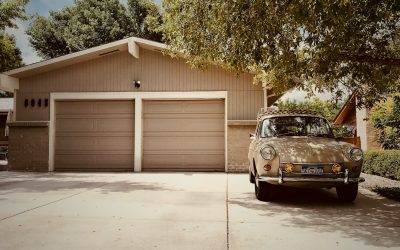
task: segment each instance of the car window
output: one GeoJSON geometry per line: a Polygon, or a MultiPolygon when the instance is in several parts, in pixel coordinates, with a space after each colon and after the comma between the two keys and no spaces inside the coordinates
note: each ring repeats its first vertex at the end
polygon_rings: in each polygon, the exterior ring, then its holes
{"type": "Polygon", "coordinates": [[[261,128],[261,137],[266,137],[289,136],[314,136],[329,137],[333,137],[331,129],[328,122],[324,119],[319,117],[293,116],[284,116],[282,117],[276,117],[264,119],[261,128]]]}
{"type": "Polygon", "coordinates": [[[331,131],[331,129],[329,125],[324,119],[315,117],[309,117],[308,120],[306,127],[306,131],[308,135],[330,135],[331,131]]]}

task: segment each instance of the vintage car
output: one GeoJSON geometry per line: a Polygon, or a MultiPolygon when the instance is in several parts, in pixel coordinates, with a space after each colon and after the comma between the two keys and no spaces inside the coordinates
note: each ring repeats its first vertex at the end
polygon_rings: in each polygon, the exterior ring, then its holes
{"type": "Polygon", "coordinates": [[[307,112],[301,111],[284,112],[267,110],[261,111],[258,116],[255,134],[250,134],[251,141],[248,154],[249,164],[249,174],[250,182],[255,184],[255,194],[257,199],[265,201],[273,199],[276,187],[281,185],[310,188],[330,188],[335,187],[339,199],[348,202],[354,201],[358,192],[358,183],[364,181],[360,176],[363,159],[363,153],[361,149],[352,144],[340,141],[334,137],[332,130],[328,121],[321,116],[307,112]]]}

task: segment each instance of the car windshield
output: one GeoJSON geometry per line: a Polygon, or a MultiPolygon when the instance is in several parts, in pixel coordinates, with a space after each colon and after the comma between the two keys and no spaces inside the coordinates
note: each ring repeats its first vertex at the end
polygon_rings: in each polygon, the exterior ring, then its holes
{"type": "Polygon", "coordinates": [[[260,136],[263,137],[267,137],[290,136],[310,136],[327,137],[334,138],[331,128],[329,124],[325,119],[318,117],[296,116],[285,116],[283,117],[276,117],[264,119],[262,124],[260,136]]]}

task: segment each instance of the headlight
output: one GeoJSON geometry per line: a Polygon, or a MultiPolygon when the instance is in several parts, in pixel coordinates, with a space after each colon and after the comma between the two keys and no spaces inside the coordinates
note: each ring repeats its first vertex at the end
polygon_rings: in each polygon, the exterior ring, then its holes
{"type": "Polygon", "coordinates": [[[273,147],[266,145],[268,146],[264,146],[260,151],[261,156],[266,160],[271,160],[275,157],[276,153],[273,147]]]}
{"type": "Polygon", "coordinates": [[[354,161],[361,161],[363,158],[363,153],[361,149],[357,148],[354,148],[350,150],[350,158],[354,161]]]}

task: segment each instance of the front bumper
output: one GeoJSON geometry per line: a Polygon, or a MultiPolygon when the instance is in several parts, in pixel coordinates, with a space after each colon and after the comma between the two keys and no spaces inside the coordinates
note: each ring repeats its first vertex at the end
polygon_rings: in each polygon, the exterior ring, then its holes
{"type": "Polygon", "coordinates": [[[361,177],[355,178],[351,178],[347,175],[349,174],[348,170],[346,170],[343,177],[332,178],[330,177],[320,177],[316,176],[308,177],[310,176],[299,177],[295,177],[289,176],[285,177],[282,171],[279,169],[278,173],[278,177],[260,177],[259,176],[258,181],[267,182],[271,184],[283,184],[287,182],[306,183],[324,183],[341,184],[356,183],[360,183],[365,181],[365,179],[361,177]]]}

